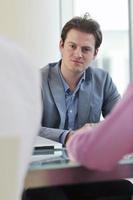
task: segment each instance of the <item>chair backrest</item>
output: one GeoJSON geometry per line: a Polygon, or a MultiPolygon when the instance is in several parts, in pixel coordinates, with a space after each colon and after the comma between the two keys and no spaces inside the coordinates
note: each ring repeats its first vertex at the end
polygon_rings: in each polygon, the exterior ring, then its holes
{"type": "Polygon", "coordinates": [[[19,143],[19,138],[15,137],[8,137],[0,136],[0,200],[18,200],[19,196],[19,182],[18,178],[19,168],[19,151],[20,153],[19,147],[20,141],[19,143]]]}

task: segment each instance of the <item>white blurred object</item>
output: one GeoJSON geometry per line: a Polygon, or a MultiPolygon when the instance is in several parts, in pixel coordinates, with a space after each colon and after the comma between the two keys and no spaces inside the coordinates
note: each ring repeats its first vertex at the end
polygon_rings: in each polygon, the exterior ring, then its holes
{"type": "Polygon", "coordinates": [[[18,188],[18,171],[19,161],[18,163],[19,157],[19,152],[20,144],[19,137],[16,136],[12,137],[6,136],[2,136],[4,137],[0,137],[0,156],[1,160],[0,169],[0,199],[5,200],[9,200],[7,199],[14,200],[18,199],[18,192],[17,194],[18,188]]]}
{"type": "Polygon", "coordinates": [[[40,78],[39,69],[35,68],[28,59],[25,53],[13,43],[3,38],[0,38],[0,89],[1,93],[0,98],[0,143],[5,145],[0,145],[1,163],[3,162],[4,164],[0,166],[0,171],[5,179],[1,179],[0,187],[0,200],[16,200],[20,199],[20,196],[23,189],[23,182],[30,158],[30,157],[35,136],[36,136],[39,130],[41,117],[41,107],[40,82],[40,78]],[[10,194],[10,198],[5,198],[1,195],[4,195],[4,191],[7,193],[11,194],[10,191],[12,187],[16,188],[16,198],[12,199],[10,194]],[[3,138],[7,138],[7,143],[5,142],[3,143],[3,138]],[[14,141],[19,141],[19,145],[14,141]],[[12,171],[14,167],[17,171],[12,171]],[[6,184],[6,182],[8,187],[4,188],[6,184]],[[16,140],[12,140],[13,137],[16,140]],[[9,186],[8,181],[10,184],[9,186]]]}

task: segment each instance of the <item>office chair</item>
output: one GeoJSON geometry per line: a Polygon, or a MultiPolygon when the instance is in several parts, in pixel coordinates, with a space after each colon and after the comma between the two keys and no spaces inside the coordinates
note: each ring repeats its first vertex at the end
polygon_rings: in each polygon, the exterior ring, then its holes
{"type": "Polygon", "coordinates": [[[108,181],[104,182],[88,183],[77,184],[63,185],[47,187],[42,188],[28,189],[24,192],[22,200],[45,200],[43,199],[52,200],[131,200],[131,196],[133,193],[133,188],[132,183],[126,180],[119,180],[117,181],[108,181]]]}

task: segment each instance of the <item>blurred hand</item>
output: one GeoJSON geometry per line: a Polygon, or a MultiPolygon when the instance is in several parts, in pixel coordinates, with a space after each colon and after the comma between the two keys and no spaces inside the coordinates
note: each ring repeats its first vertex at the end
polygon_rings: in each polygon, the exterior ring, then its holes
{"type": "Polygon", "coordinates": [[[65,141],[65,145],[68,141],[69,139],[70,141],[70,139],[74,134],[81,133],[85,134],[86,133],[89,131],[91,131],[89,130],[97,126],[98,123],[86,123],[84,126],[78,129],[73,131],[73,130],[70,131],[67,136],[65,141]]]}

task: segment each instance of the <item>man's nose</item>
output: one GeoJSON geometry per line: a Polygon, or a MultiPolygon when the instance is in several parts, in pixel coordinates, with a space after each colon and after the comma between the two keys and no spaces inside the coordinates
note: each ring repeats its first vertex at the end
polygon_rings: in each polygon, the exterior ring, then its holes
{"type": "Polygon", "coordinates": [[[83,57],[82,56],[82,50],[79,46],[78,48],[76,48],[75,52],[75,56],[79,58],[83,57]]]}

